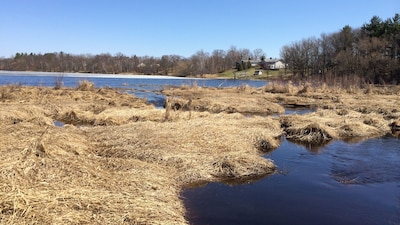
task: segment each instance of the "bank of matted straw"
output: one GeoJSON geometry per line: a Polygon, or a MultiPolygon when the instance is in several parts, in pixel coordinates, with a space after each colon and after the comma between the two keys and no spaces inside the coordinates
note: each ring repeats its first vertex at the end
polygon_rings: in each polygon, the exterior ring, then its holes
{"type": "Polygon", "coordinates": [[[180,172],[177,178],[183,185],[201,181],[217,181],[221,179],[249,177],[272,173],[276,166],[270,161],[259,156],[266,150],[271,150],[279,146],[281,131],[278,121],[259,117],[246,120],[242,115],[223,114],[193,113],[190,119],[182,114],[179,120],[157,123],[149,121],[109,128],[104,127],[93,130],[94,143],[99,143],[96,147],[98,155],[102,157],[131,158],[175,168],[180,172]]]}
{"type": "Polygon", "coordinates": [[[168,101],[166,106],[174,110],[195,111],[201,112],[205,111],[215,113],[225,112],[228,113],[237,113],[263,115],[280,114],[284,113],[284,108],[275,102],[265,97],[261,88],[253,88],[246,86],[227,88],[210,88],[194,86],[195,87],[182,86],[184,87],[166,88],[162,91],[168,96],[168,101]]]}
{"type": "Polygon", "coordinates": [[[151,165],[136,159],[124,159],[100,157],[95,154],[95,150],[82,130],[71,126],[60,128],[52,126],[38,126],[24,122],[13,125],[8,125],[0,129],[4,138],[0,142],[2,168],[0,172],[1,187],[0,210],[0,219],[2,224],[164,224],[185,224],[184,209],[178,197],[180,186],[173,180],[177,176],[175,171],[155,164],[151,165]],[[6,136],[5,129],[11,134],[6,136]]]}
{"type": "Polygon", "coordinates": [[[358,139],[362,139],[381,136],[390,133],[390,128],[387,122],[382,115],[373,113],[367,114],[363,114],[359,112],[348,110],[319,110],[317,112],[305,115],[292,115],[282,116],[280,120],[285,131],[286,137],[287,139],[302,143],[313,144],[323,144],[335,139],[350,139],[354,138],[358,139]]]}
{"type": "Polygon", "coordinates": [[[207,112],[188,112],[174,111],[168,120],[165,120],[165,110],[156,110],[136,98],[107,89],[99,89],[91,91],[81,91],[61,88],[57,90],[42,88],[18,87],[18,91],[11,90],[1,104],[0,126],[0,161],[2,165],[0,169],[0,220],[2,224],[187,224],[184,208],[178,194],[184,186],[202,182],[220,181],[228,179],[251,178],[269,174],[275,172],[275,165],[269,160],[262,157],[263,152],[278,147],[282,132],[277,119],[257,117],[248,118],[240,114],[211,114],[207,112]],[[54,119],[65,123],[64,127],[58,127],[53,124],[54,119]],[[93,122],[101,120],[110,122],[99,123],[93,122]]]}

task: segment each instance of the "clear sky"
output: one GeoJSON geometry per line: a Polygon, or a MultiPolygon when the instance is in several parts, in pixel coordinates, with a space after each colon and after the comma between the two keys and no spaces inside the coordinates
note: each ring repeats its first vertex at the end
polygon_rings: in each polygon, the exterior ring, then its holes
{"type": "Polygon", "coordinates": [[[37,53],[60,52],[79,54],[122,53],[128,56],[152,56],[159,57],[172,54],[189,57],[201,49],[210,53],[217,49],[228,50],[231,46],[253,50],[259,48],[263,50],[268,57],[279,57],[282,46],[311,37],[319,37],[323,33],[337,32],[346,25],[357,28],[368,22],[375,15],[385,20],[400,12],[400,0],[259,0],[246,1],[242,0],[0,0],[0,57],[12,57],[16,52],[37,53]]]}

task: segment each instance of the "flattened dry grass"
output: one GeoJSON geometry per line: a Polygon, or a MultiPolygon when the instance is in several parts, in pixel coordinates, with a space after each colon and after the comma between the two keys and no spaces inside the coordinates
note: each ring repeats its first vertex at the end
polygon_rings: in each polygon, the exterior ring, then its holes
{"type": "Polygon", "coordinates": [[[175,110],[186,110],[202,112],[207,111],[207,112],[216,113],[224,112],[229,113],[237,113],[263,115],[280,114],[284,113],[284,108],[278,104],[265,97],[261,89],[257,89],[246,86],[242,86],[233,88],[208,88],[195,86],[195,87],[184,86],[177,88],[167,88],[162,91],[168,96],[167,106],[175,110]]]}
{"type": "Polygon", "coordinates": [[[178,195],[182,188],[196,183],[255,177],[269,174],[275,172],[275,165],[269,160],[261,157],[264,152],[276,148],[279,144],[282,131],[277,119],[257,117],[247,118],[240,114],[213,114],[206,112],[172,111],[169,118],[165,120],[166,110],[159,110],[132,96],[109,89],[98,89],[82,91],[63,88],[58,89],[25,87],[19,87],[8,92],[10,97],[1,102],[0,126],[0,161],[2,165],[0,169],[0,220],[2,224],[187,224],[184,207],[178,195]],[[53,124],[54,119],[65,123],[64,127],[58,127],[53,124]]]}
{"type": "Polygon", "coordinates": [[[384,117],[380,114],[372,113],[366,115],[359,112],[347,110],[319,110],[317,112],[305,115],[291,115],[283,116],[280,118],[283,129],[284,128],[287,139],[302,143],[313,144],[323,144],[335,139],[341,139],[345,140],[354,138],[359,139],[363,139],[381,136],[390,133],[390,128],[384,117]]]}
{"type": "MultiPolygon", "coordinates": [[[[204,181],[209,182],[229,178],[239,178],[256,176],[273,172],[275,167],[270,161],[259,157],[263,152],[259,150],[258,138],[267,136],[276,141],[265,147],[270,150],[278,147],[281,133],[278,121],[267,120],[263,118],[243,119],[241,115],[200,113],[193,115],[189,121],[185,115],[178,120],[161,123],[148,121],[112,128],[102,128],[94,130],[94,142],[99,143],[96,148],[98,155],[104,157],[133,158],[152,163],[163,165],[177,169],[180,175],[176,178],[183,186],[195,182],[204,181]]],[[[264,143],[270,143],[265,138],[264,143]]]]}
{"type": "Polygon", "coordinates": [[[174,180],[176,172],[163,166],[153,165],[134,159],[102,158],[95,154],[95,150],[83,130],[70,126],[60,128],[52,126],[38,126],[25,121],[17,124],[2,126],[1,133],[4,138],[0,142],[0,146],[2,167],[0,171],[1,188],[0,193],[0,218],[2,224],[150,224],[185,224],[183,207],[178,197],[180,188],[174,180]]]}

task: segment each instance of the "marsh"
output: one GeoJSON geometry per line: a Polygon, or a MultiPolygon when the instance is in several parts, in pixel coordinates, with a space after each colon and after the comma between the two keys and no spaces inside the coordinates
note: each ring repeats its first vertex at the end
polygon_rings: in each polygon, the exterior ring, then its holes
{"type": "MultiPolygon", "coordinates": [[[[3,186],[1,190],[1,220],[4,224],[37,222],[43,224],[59,223],[192,224],[213,223],[244,223],[220,212],[213,217],[208,215],[215,210],[222,210],[249,218],[253,221],[261,221],[263,216],[250,208],[276,207],[268,212],[284,217],[286,222],[299,216],[308,222],[316,217],[319,223],[333,222],[332,215],[344,215],[337,222],[353,222],[361,219],[344,212],[341,206],[351,204],[354,211],[369,216],[362,222],[399,223],[398,136],[392,132],[391,125],[399,120],[400,93],[398,87],[369,87],[365,89],[343,89],[324,86],[311,87],[253,81],[235,81],[213,80],[214,86],[210,85],[209,80],[180,80],[178,84],[170,85],[168,80],[100,77],[63,76],[63,87],[54,87],[58,75],[4,74],[0,75],[1,136],[0,147],[2,166],[0,176],[3,186]],[[286,108],[295,104],[310,107],[309,113],[285,114],[286,108]],[[148,100],[154,93],[166,102],[165,109],[148,100]],[[234,187],[222,183],[239,179],[242,184],[234,187]],[[212,203],[217,207],[205,212],[198,209],[212,203]],[[189,189],[198,183],[209,184],[198,189],[189,189]],[[219,199],[214,197],[215,193],[229,196],[219,199]],[[211,198],[220,202],[200,201],[211,198]],[[175,102],[185,107],[174,108],[175,102]],[[377,207],[385,209],[384,215],[377,207]],[[298,211],[297,216],[292,217],[294,211],[298,211]]],[[[280,222],[279,218],[271,218],[270,222],[280,222]]]]}

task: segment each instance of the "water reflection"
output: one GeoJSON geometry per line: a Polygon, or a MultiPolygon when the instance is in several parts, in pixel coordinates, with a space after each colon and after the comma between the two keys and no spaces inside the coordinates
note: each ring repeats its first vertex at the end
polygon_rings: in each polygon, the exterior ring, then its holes
{"type": "Polygon", "coordinates": [[[400,138],[400,130],[392,130],[392,136],[396,138],[400,138]]]}
{"type": "Polygon", "coordinates": [[[386,137],[351,144],[341,141],[333,142],[321,148],[317,154],[303,146],[284,140],[280,147],[266,156],[274,160],[280,170],[286,172],[269,176],[255,183],[246,183],[236,186],[219,183],[212,183],[199,188],[184,190],[183,195],[188,212],[189,221],[194,225],[205,224],[363,224],[400,224],[400,175],[399,171],[400,161],[400,143],[398,139],[386,137]]]}
{"type": "Polygon", "coordinates": [[[394,138],[384,137],[377,139],[372,139],[351,145],[340,143],[328,152],[333,159],[331,173],[335,180],[342,183],[349,184],[364,184],[373,183],[396,182],[400,182],[400,153],[399,140],[394,138]]]}
{"type": "Polygon", "coordinates": [[[65,124],[62,122],[55,120],[54,123],[55,126],[59,127],[63,127],[65,124]]]}
{"type": "Polygon", "coordinates": [[[301,115],[315,112],[317,110],[313,109],[304,107],[286,107],[285,110],[285,115],[289,115],[294,114],[301,115]]]}
{"type": "Polygon", "coordinates": [[[291,140],[286,140],[289,142],[293,144],[301,146],[307,149],[309,152],[314,153],[321,153],[325,147],[334,142],[332,141],[325,142],[323,143],[315,144],[299,142],[291,140]]]}

